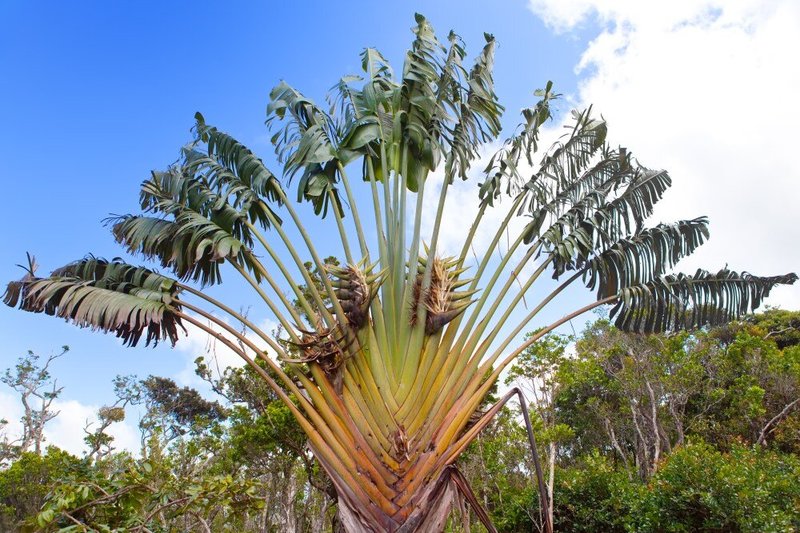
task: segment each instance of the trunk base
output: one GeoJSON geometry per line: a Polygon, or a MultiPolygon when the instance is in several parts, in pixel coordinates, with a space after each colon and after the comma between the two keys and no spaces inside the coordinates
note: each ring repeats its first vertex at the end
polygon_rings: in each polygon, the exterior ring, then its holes
{"type": "Polygon", "coordinates": [[[385,523],[380,524],[362,509],[357,508],[343,498],[339,497],[339,515],[340,521],[347,533],[439,533],[443,531],[457,494],[457,490],[449,475],[445,473],[437,482],[427,489],[427,494],[415,502],[413,510],[401,510],[394,516],[386,516],[385,523]],[[406,519],[401,518],[406,513],[406,519]]]}

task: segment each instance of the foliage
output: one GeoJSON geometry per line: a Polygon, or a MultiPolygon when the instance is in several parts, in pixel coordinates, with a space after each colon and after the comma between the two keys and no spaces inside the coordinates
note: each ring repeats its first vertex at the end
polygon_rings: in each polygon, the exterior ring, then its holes
{"type": "Polygon", "coordinates": [[[631,479],[627,472],[619,469],[606,457],[597,452],[583,457],[578,462],[568,468],[560,469],[554,493],[555,513],[555,526],[557,531],[584,533],[599,531],[610,533],[624,533],[633,517],[632,505],[637,501],[639,484],[631,479]]]}
{"type": "MultiPolygon", "coordinates": [[[[271,91],[266,118],[283,172],[281,180],[249,148],[196,113],[192,140],[180,152],[179,161],[142,182],[139,213],[108,219],[114,237],[125,250],[157,264],[166,272],[88,256],[39,277],[31,256],[22,279],[7,285],[5,304],[66,319],[79,326],[115,333],[125,344],[175,342],[187,325],[208,333],[239,355],[267,385],[301,427],[317,463],[333,484],[344,529],[375,531],[434,531],[442,529],[451,501],[467,492],[454,476],[452,466],[499,410],[498,406],[473,419],[503,371],[542,336],[584,312],[609,303],[617,327],[628,331],[659,332],[726,323],[757,308],[775,285],[795,283],[797,275],[760,277],[728,270],[672,275],[672,267],[708,239],[705,217],[648,226],[648,219],[672,182],[668,172],[644,167],[627,149],[607,144],[607,124],[590,109],[574,111],[556,144],[537,155],[540,128],[551,118],[551,103],[558,97],[549,81],[533,107],[522,111],[522,123],[492,157],[476,190],[477,216],[461,222],[466,231],[461,252],[444,258],[439,241],[447,199],[456,179],[466,180],[481,149],[500,139],[502,107],[493,88],[494,37],[489,34],[468,68],[465,44],[453,31],[441,42],[425,17],[416,14],[413,40],[398,76],[378,50],[368,49],[362,53],[362,75],[344,77],[333,89],[327,111],[283,81],[271,91]],[[222,281],[223,266],[237,273],[279,323],[286,342],[275,339],[242,314],[202,290],[222,281]],[[559,293],[578,280],[597,293],[590,300],[521,342],[518,336],[559,293]],[[295,204],[308,201],[316,215],[333,218],[345,267],[324,262],[295,204]],[[511,315],[546,269],[560,284],[523,318],[511,315]],[[468,259],[474,236],[495,208],[501,221],[486,252],[473,266],[468,259]],[[422,210],[426,194],[439,196],[431,234],[422,235],[422,210]],[[510,236],[513,218],[522,216],[527,224],[519,234],[510,236]],[[520,281],[518,273],[538,258],[536,271],[520,281]],[[501,258],[495,256],[504,235],[510,242],[501,258]],[[307,253],[312,258],[310,270],[300,258],[307,253]]],[[[661,437],[655,423],[652,436],[631,443],[642,474],[649,475],[659,461],[661,437]]],[[[645,413],[634,410],[632,423],[638,427],[645,413]]],[[[622,387],[627,400],[642,390],[622,387]]],[[[649,380],[650,410],[658,409],[649,380]]],[[[757,404],[759,391],[752,387],[747,398],[757,404]]],[[[162,399],[171,417],[183,417],[162,399]]]]}
{"type": "Polygon", "coordinates": [[[771,444],[787,452],[797,452],[796,436],[800,383],[796,347],[778,348],[769,332],[745,323],[732,323],[721,328],[689,334],[644,337],[632,336],[616,330],[606,321],[598,321],[587,329],[576,344],[577,357],[564,361],[558,379],[562,388],[556,400],[557,417],[575,431],[576,439],[570,443],[571,453],[581,455],[601,448],[617,460],[636,468],[644,479],[652,474],[662,454],[679,445],[692,434],[724,449],[742,441],[754,444],[771,444]]]}
{"type": "Polygon", "coordinates": [[[736,445],[727,453],[723,453],[704,443],[698,442],[683,447],[671,454],[653,478],[633,511],[637,518],[636,531],[691,532],[714,532],[719,531],[759,533],[791,531],[800,527],[800,459],[795,455],[787,455],[736,445]]]}
{"type": "MultiPolygon", "coordinates": [[[[226,421],[210,421],[206,415],[211,411],[221,413],[222,405],[204,399],[193,389],[176,387],[172,380],[150,377],[145,380],[118,378],[115,383],[134,402],[145,402],[147,408],[140,425],[143,437],[142,457],[137,459],[127,453],[87,454],[83,460],[74,459],[73,470],[61,469],[36,484],[28,482],[34,503],[20,509],[16,520],[25,520],[24,530],[49,531],[161,531],[282,531],[286,529],[311,532],[321,530],[330,519],[326,517],[329,504],[324,492],[324,479],[305,448],[305,437],[284,405],[276,398],[263,405],[264,396],[251,395],[261,402],[254,406],[243,402],[225,409],[226,421]],[[181,418],[189,409],[197,416],[181,418]]],[[[232,397],[244,390],[264,386],[257,375],[245,369],[232,369],[215,385],[232,397]]],[[[19,483],[19,471],[30,471],[38,456],[30,454],[3,474],[19,483]]],[[[103,430],[92,435],[96,438],[109,437],[103,430]]],[[[12,493],[16,499],[28,493],[12,493]]],[[[49,454],[64,453],[51,448],[49,454]]]]}
{"type": "Polygon", "coordinates": [[[587,456],[583,461],[560,472],[556,493],[556,526],[558,530],[571,533],[596,531],[619,532],[743,532],[757,533],[793,531],[800,525],[800,459],[796,456],[737,445],[726,454],[701,441],[689,443],[673,451],[659,467],[650,481],[645,483],[631,477],[598,454],[587,456]]]}
{"type": "Polygon", "coordinates": [[[84,464],[77,458],[50,445],[43,455],[32,451],[24,452],[7,468],[0,471],[0,531],[16,531],[23,521],[37,514],[45,501],[50,496],[49,492],[54,483],[66,478],[75,476],[79,478],[88,474],[84,464]]]}
{"type": "Polygon", "coordinates": [[[219,403],[206,400],[195,390],[188,387],[179,387],[172,379],[155,376],[150,376],[140,382],[147,403],[151,404],[150,412],[157,410],[167,419],[160,423],[163,429],[173,434],[178,434],[188,431],[198,431],[212,423],[224,420],[227,416],[226,411],[219,403]]]}
{"type": "Polygon", "coordinates": [[[257,512],[263,505],[258,482],[240,475],[205,473],[199,477],[188,475],[175,475],[171,461],[177,457],[161,456],[156,460],[134,460],[122,454],[95,465],[89,477],[58,485],[53,490],[35,521],[35,525],[43,531],[57,530],[62,532],[91,530],[104,531],[123,530],[127,531],[170,530],[240,531],[248,512],[257,512]]]}
{"type": "Polygon", "coordinates": [[[800,317],[797,312],[772,308],[749,318],[748,322],[766,331],[770,338],[773,339],[777,347],[781,349],[800,344],[800,317]]]}

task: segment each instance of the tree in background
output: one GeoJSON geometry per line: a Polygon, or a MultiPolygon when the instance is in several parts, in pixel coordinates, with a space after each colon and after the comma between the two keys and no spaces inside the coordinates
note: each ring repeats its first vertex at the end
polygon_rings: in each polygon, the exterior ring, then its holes
{"type": "Polygon", "coordinates": [[[572,318],[604,304],[612,304],[616,325],[624,330],[661,331],[724,323],[756,308],[776,284],[794,283],[796,275],[761,277],[730,271],[667,274],[679,259],[693,252],[709,236],[705,217],[648,227],[644,223],[672,181],[665,171],[643,168],[627,150],[606,144],[606,124],[587,110],[575,112],[565,135],[536,162],[539,128],[549,117],[554,94],[549,82],[536,106],[522,111],[523,123],[491,158],[477,193],[480,208],[474,220],[463,220],[466,235],[460,254],[443,258],[439,240],[445,204],[456,179],[466,179],[481,147],[499,138],[501,107],[493,90],[492,70],[495,41],[489,34],[471,69],[464,66],[465,45],[453,31],[440,43],[428,21],[418,14],[412,44],[399,77],[374,48],[362,53],[363,76],[345,77],[334,87],[330,109],[323,109],[283,82],[272,91],[267,117],[285,174],[282,182],[249,149],[196,114],[195,136],[175,164],[142,183],[141,214],[111,218],[112,234],[126,250],[156,261],[174,277],[141,267],[89,256],[38,278],[31,260],[24,279],[8,284],[6,304],[61,317],[83,326],[113,332],[129,345],[177,339],[185,323],[207,332],[242,357],[284,404],[305,433],[314,456],[335,487],[340,520],[347,531],[441,531],[453,500],[459,495],[475,501],[454,464],[514,392],[508,394],[476,420],[473,416],[505,368],[540,338],[572,318]],[[223,262],[239,274],[278,321],[293,352],[234,309],[201,290],[220,281],[223,262]],[[297,202],[309,201],[317,215],[333,217],[346,267],[326,266],[284,186],[295,185],[297,202]],[[572,303],[573,311],[520,343],[518,337],[553,299],[578,279],[597,292],[594,299],[572,303]],[[487,251],[472,269],[467,254],[478,229],[493,208],[505,213],[487,251]],[[514,309],[546,270],[561,283],[522,318],[511,320],[514,309]],[[431,235],[421,235],[424,195],[439,195],[431,235]],[[494,253],[517,215],[528,222],[498,261],[494,253]],[[317,286],[300,258],[307,253],[322,276],[317,286]],[[515,285],[524,268],[537,259],[533,273],[515,285]],[[229,325],[222,316],[241,324],[249,335],[229,325]],[[433,172],[445,176],[438,191],[433,172]]]}
{"type": "MultiPolygon", "coordinates": [[[[534,408],[545,412],[536,429],[537,441],[547,443],[548,425],[565,427],[556,455],[553,505],[556,530],[567,532],[733,531],[778,532],[800,529],[800,491],[797,399],[800,395],[800,368],[797,364],[798,343],[792,342],[799,312],[772,310],[718,327],[687,333],[645,336],[623,333],[603,319],[587,325],[565,358],[566,337],[548,335],[513,366],[515,383],[534,386],[542,404],[534,408]],[[541,389],[558,391],[549,402],[541,395],[541,389]],[[770,430],[771,438],[759,438],[770,430]]],[[[460,463],[502,531],[528,531],[541,526],[537,516],[527,514],[511,494],[526,494],[527,502],[535,498],[531,483],[516,490],[501,491],[518,479],[517,468],[526,471],[524,451],[517,450],[522,438],[519,418],[501,419],[517,429],[495,424],[496,435],[479,437],[460,463]]]]}
{"type": "Polygon", "coordinates": [[[25,523],[32,524],[36,522],[36,518],[48,498],[52,497],[52,490],[54,486],[66,480],[83,479],[89,476],[91,471],[77,458],[53,446],[49,446],[41,454],[30,451],[21,452],[15,459],[0,470],[0,530],[8,532],[25,530],[25,523]]]}
{"type": "MultiPolygon", "coordinates": [[[[51,377],[50,365],[69,351],[69,346],[63,346],[61,352],[49,355],[43,363],[39,362],[40,356],[31,351],[24,357],[20,358],[13,369],[6,369],[0,381],[14,390],[18,395],[23,408],[23,414],[20,420],[22,427],[22,433],[18,440],[9,442],[6,435],[0,449],[0,463],[4,463],[10,459],[18,457],[20,453],[31,450],[36,455],[40,454],[45,440],[44,431],[45,425],[59,414],[51,408],[52,404],[58,397],[63,389],[57,385],[57,380],[51,377]]],[[[2,425],[8,424],[4,419],[2,425]]]]}
{"type": "Polygon", "coordinates": [[[797,344],[779,349],[767,329],[747,323],[731,323],[720,328],[688,334],[641,336],[628,334],[616,329],[608,321],[602,320],[591,325],[576,343],[576,357],[564,361],[557,379],[563,386],[556,404],[557,416],[575,430],[574,453],[582,454],[597,448],[612,450],[615,458],[636,469],[644,480],[652,475],[664,454],[681,445],[692,435],[725,449],[742,442],[763,446],[772,441],[786,452],[796,453],[798,409],[800,394],[800,368],[797,344]]]}

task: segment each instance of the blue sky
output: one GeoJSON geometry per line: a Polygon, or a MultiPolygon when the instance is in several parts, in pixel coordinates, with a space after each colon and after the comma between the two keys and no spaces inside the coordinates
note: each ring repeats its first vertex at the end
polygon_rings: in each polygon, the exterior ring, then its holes
{"type": "MultiPolygon", "coordinates": [[[[199,109],[211,123],[235,135],[271,162],[272,151],[263,122],[269,91],[282,78],[319,102],[341,75],[359,71],[359,52],[366,46],[378,47],[399,71],[416,10],[425,14],[443,38],[451,27],[463,37],[471,54],[480,50],[484,30],[498,39],[495,75],[498,93],[507,110],[504,120],[506,133],[518,122],[518,110],[535,102],[532,92],[551,78],[566,97],[561,110],[595,101],[623,142],[647,156],[645,164],[670,168],[678,191],[662,213],[666,219],[712,213],[712,235],[721,234],[720,245],[703,258],[719,269],[732,256],[730,267],[767,275],[798,269],[797,230],[784,230],[797,190],[798,167],[782,144],[786,123],[798,118],[787,86],[798,79],[792,57],[777,54],[782,47],[794,48],[800,16],[791,1],[721,3],[710,0],[648,10],[625,0],[595,3],[588,0],[473,2],[299,2],[295,3],[239,2],[36,3],[8,0],[0,4],[0,19],[5,22],[0,38],[0,176],[7,199],[1,213],[0,282],[19,278],[26,250],[36,254],[43,273],[90,252],[107,258],[122,254],[101,221],[108,214],[136,211],[139,184],[150,172],[174,161],[199,109]],[[742,205],[755,215],[742,225],[742,205]],[[748,253],[733,252],[746,237],[748,253]],[[718,193],[720,182],[732,191],[718,193]]],[[[80,330],[53,318],[31,315],[0,306],[0,368],[8,367],[29,348],[44,355],[67,343],[72,351],[54,367],[75,420],[113,398],[110,381],[116,374],[161,374],[187,381],[187,365],[204,347],[200,340],[181,350],[122,349],[114,337],[80,330]]],[[[773,303],[798,308],[800,300],[796,289],[787,289],[773,303]]],[[[0,395],[0,419],[14,409],[0,395]]],[[[227,294],[245,294],[233,285],[227,294]]]]}

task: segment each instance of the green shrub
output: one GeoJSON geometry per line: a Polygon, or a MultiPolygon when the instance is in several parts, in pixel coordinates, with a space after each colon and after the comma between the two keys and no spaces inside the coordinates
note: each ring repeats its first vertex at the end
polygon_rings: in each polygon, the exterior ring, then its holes
{"type": "Polygon", "coordinates": [[[800,459],[794,455],[788,455],[736,445],[727,453],[722,453],[706,443],[687,444],[667,457],[632,509],[635,520],[633,531],[650,532],[743,532],[762,533],[800,531],[800,459]]]}
{"type": "Polygon", "coordinates": [[[637,491],[641,488],[638,482],[632,481],[625,471],[616,468],[604,456],[594,454],[586,457],[575,466],[558,471],[556,477],[557,482],[554,492],[554,519],[556,531],[574,533],[603,531],[613,533],[626,531],[626,523],[630,517],[630,507],[637,497],[637,491]]]}
{"type": "Polygon", "coordinates": [[[75,475],[80,475],[85,465],[81,460],[51,445],[43,456],[32,452],[25,452],[5,470],[0,470],[0,531],[16,531],[22,521],[38,513],[50,490],[55,483],[75,475]]]}

